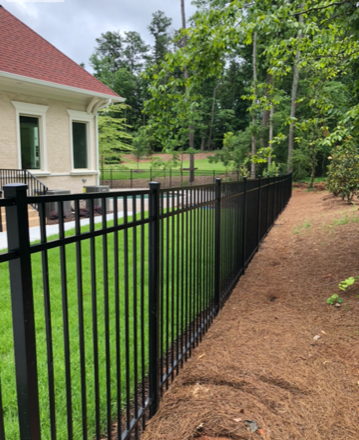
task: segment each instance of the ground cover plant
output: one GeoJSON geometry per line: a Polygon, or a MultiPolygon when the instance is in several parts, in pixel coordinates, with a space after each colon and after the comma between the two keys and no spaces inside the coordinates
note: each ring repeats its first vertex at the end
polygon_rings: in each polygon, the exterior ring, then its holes
{"type": "MultiPolygon", "coordinates": [[[[98,340],[98,359],[99,371],[101,432],[106,432],[106,328],[105,321],[107,300],[104,285],[104,239],[98,236],[95,240],[96,266],[91,268],[89,239],[81,242],[82,296],[78,296],[76,253],[76,244],[66,245],[67,298],[68,303],[72,410],[72,429],[76,437],[81,437],[82,429],[79,311],[79,303],[82,303],[84,319],[87,412],[88,436],[93,439],[95,432],[95,396],[93,330],[93,312],[97,309],[97,323],[95,329],[98,340]],[[91,285],[93,275],[95,275],[96,293],[94,297],[91,285]]],[[[119,288],[118,306],[120,311],[119,327],[121,402],[123,411],[126,401],[126,380],[130,380],[129,391],[132,400],[134,394],[136,377],[147,374],[148,354],[147,350],[148,342],[148,228],[146,224],[142,229],[138,227],[135,232],[131,230],[118,232],[119,288]],[[133,243],[140,243],[142,233],[144,241],[144,258],[142,267],[140,251],[134,253],[133,243]],[[126,353],[126,310],[129,320],[128,340],[130,349],[126,353]],[[128,268],[127,273],[124,261],[124,248],[128,246],[128,268]],[[126,355],[129,361],[129,377],[126,378],[126,355]],[[134,366],[135,348],[138,356],[137,371],[134,366]],[[143,348],[139,337],[142,331],[145,339],[143,348]],[[125,273],[128,281],[128,295],[126,295],[125,273]],[[137,342],[134,333],[135,324],[137,328],[137,342]]],[[[48,250],[53,350],[57,436],[58,440],[67,440],[67,411],[65,382],[63,300],[61,294],[61,276],[59,248],[48,250]]],[[[17,412],[10,290],[8,268],[8,263],[0,265],[0,305],[2,312],[0,323],[0,367],[6,438],[19,440],[17,412]]],[[[43,285],[41,259],[41,254],[32,254],[32,261],[40,408],[42,436],[46,439],[50,437],[49,395],[45,331],[43,285]]],[[[176,338],[177,306],[178,290],[167,290],[174,276],[181,277],[182,264],[194,264],[195,254],[178,253],[179,263],[177,267],[177,254],[171,265],[165,264],[172,254],[173,246],[188,246],[189,240],[177,235],[178,217],[165,220],[163,230],[164,250],[162,255],[163,277],[168,280],[167,289],[163,294],[163,318],[173,307],[174,319],[163,331],[163,350],[176,338]],[[175,233],[174,241],[166,239],[173,229],[175,233]]],[[[116,349],[117,345],[115,316],[116,304],[114,269],[115,259],[114,234],[108,234],[107,241],[109,338],[111,397],[111,420],[115,421],[117,417],[117,387],[112,385],[117,383],[116,349]]],[[[187,230],[194,246],[198,249],[205,244],[203,232],[197,230],[199,211],[195,210],[190,214],[192,229],[187,230]]],[[[183,332],[185,319],[190,323],[203,305],[197,298],[194,310],[189,296],[183,299],[187,308],[178,324],[179,331],[183,332]]],[[[202,252],[201,265],[207,269],[213,264],[211,252],[202,252]]],[[[194,271],[189,287],[195,289],[206,281],[199,279],[194,271]]],[[[201,215],[207,215],[209,220],[213,217],[214,210],[202,210],[201,215]]],[[[66,236],[74,235],[74,230],[66,231],[66,236]]],[[[80,231],[87,232],[89,226],[83,226],[80,231]]],[[[102,224],[96,224],[96,229],[100,229],[102,224]]],[[[107,227],[113,223],[108,220],[107,227]]]]}

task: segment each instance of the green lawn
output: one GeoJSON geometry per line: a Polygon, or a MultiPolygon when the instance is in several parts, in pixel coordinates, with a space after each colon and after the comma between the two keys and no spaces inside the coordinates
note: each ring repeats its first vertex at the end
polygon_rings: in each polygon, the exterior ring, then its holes
{"type": "MultiPolygon", "coordinates": [[[[122,408],[126,401],[126,360],[125,337],[126,332],[125,311],[127,307],[129,319],[128,337],[130,345],[129,355],[130,365],[130,396],[133,396],[135,385],[134,350],[138,352],[138,376],[142,371],[141,345],[139,336],[141,332],[141,306],[144,311],[145,356],[142,362],[146,371],[148,359],[148,257],[148,225],[144,225],[144,279],[141,279],[141,255],[133,253],[133,242],[137,240],[137,248],[140,249],[141,227],[128,230],[128,270],[126,275],[124,261],[125,237],[124,230],[118,233],[119,250],[118,255],[119,262],[120,346],[121,368],[120,372],[122,408]],[[128,294],[125,293],[125,275],[128,276],[128,294]],[[137,342],[134,337],[134,325],[137,325],[137,342]],[[136,265],[136,276],[133,269],[136,265]]],[[[15,386],[15,371],[13,345],[12,322],[8,263],[0,264],[0,305],[2,313],[0,323],[0,368],[6,439],[19,440],[15,386]]],[[[64,347],[60,263],[59,248],[48,251],[55,387],[57,440],[67,440],[67,410],[66,401],[64,347]]],[[[66,263],[71,365],[71,384],[74,438],[82,438],[82,425],[80,373],[78,299],[77,281],[76,244],[66,245],[66,263]]],[[[41,254],[33,254],[32,261],[35,315],[37,344],[38,375],[42,436],[45,440],[50,439],[49,391],[48,387],[43,288],[41,254]]],[[[86,370],[86,385],[88,428],[88,435],[91,440],[95,434],[95,403],[92,306],[90,240],[83,240],[81,246],[82,278],[83,295],[80,299],[83,305],[86,370]]],[[[105,307],[106,301],[103,278],[104,274],[103,265],[104,250],[102,237],[97,237],[95,241],[96,257],[95,275],[96,285],[97,326],[100,386],[101,431],[106,432],[106,400],[105,307]]],[[[115,288],[115,257],[114,234],[107,234],[108,254],[108,296],[111,382],[111,419],[116,420],[117,408],[116,332],[115,309],[116,305],[115,288]]],[[[180,227],[177,247],[177,217],[168,221],[169,232],[174,228],[175,234],[174,245],[171,238],[164,247],[164,270],[163,274],[165,288],[163,304],[165,314],[173,309],[175,317],[177,310],[177,292],[176,281],[172,290],[172,280],[182,279],[181,265],[182,259],[179,251],[179,270],[177,270],[177,259],[169,262],[173,246],[176,251],[186,247],[180,227]]],[[[192,225],[192,245],[201,250],[201,263],[198,267],[207,268],[207,279],[211,279],[213,271],[208,270],[213,263],[210,250],[204,238],[205,231],[192,225]]],[[[175,332],[173,335],[170,327],[164,331],[163,346],[176,337],[176,319],[173,320],[175,332]]],[[[193,219],[198,219],[200,214],[207,215],[208,220],[213,222],[214,210],[193,211],[193,219]]],[[[194,291],[205,282],[204,275],[200,279],[192,274],[190,281],[194,291]]],[[[191,258],[184,253],[183,263],[194,264],[195,256],[191,258]]],[[[186,317],[182,316],[178,324],[180,333],[186,317]]],[[[164,242],[167,243],[167,221],[165,219],[164,242]]],[[[196,315],[188,310],[187,315],[188,322],[196,315]]],[[[75,234],[73,230],[66,232],[67,236],[75,234]]],[[[203,301],[196,306],[198,311],[203,305],[203,301]]],[[[88,227],[81,227],[82,232],[88,231],[88,227]]],[[[187,302],[188,309],[192,302],[187,302]]],[[[101,227],[98,223],[96,229],[101,227]]]]}
{"type": "MultiPolygon", "coordinates": [[[[129,169],[125,170],[121,170],[117,165],[104,165],[104,176],[100,175],[102,180],[109,180],[111,177],[111,172],[108,170],[112,170],[112,179],[117,180],[125,180],[130,179],[130,169],[137,170],[137,162],[131,163],[123,163],[129,169]]],[[[206,159],[199,160],[195,160],[195,167],[199,169],[196,172],[197,175],[212,175],[214,169],[216,175],[217,175],[226,171],[222,163],[212,164],[206,159]]],[[[151,166],[151,162],[144,162],[139,164],[139,168],[138,169],[146,172],[132,172],[132,179],[150,179],[151,175],[150,170],[151,166]]],[[[152,178],[157,177],[164,177],[169,175],[169,170],[152,170],[152,178]]],[[[181,174],[180,170],[181,166],[180,165],[172,170],[172,175],[180,176],[181,174]]],[[[183,168],[189,168],[189,160],[183,162],[183,168]]],[[[183,176],[184,178],[188,177],[189,173],[188,171],[183,171],[183,176]]]]}
{"type": "MultiPolygon", "coordinates": [[[[111,176],[113,180],[127,180],[131,178],[131,174],[129,170],[133,168],[132,177],[134,179],[148,179],[148,180],[160,177],[169,177],[169,170],[158,169],[150,171],[150,163],[141,163],[139,168],[140,172],[137,172],[137,167],[135,163],[133,167],[131,164],[125,164],[128,168],[127,170],[119,169],[118,166],[113,165],[107,166],[109,165],[104,166],[104,173],[101,173],[101,180],[111,180],[111,176]]],[[[223,164],[210,164],[207,159],[195,161],[195,168],[197,166],[196,175],[201,176],[212,176],[214,169],[216,177],[217,176],[226,172],[223,164]]],[[[181,173],[180,166],[171,171],[172,177],[180,177],[181,173]]],[[[189,176],[189,171],[182,171],[183,180],[188,180],[189,176]]],[[[184,160],[184,168],[189,167],[189,162],[184,160]]]]}
{"type": "MultiPolygon", "coordinates": [[[[200,170],[225,170],[225,168],[221,162],[214,164],[210,163],[208,159],[199,159],[197,160],[195,156],[195,167],[196,167],[200,170]]],[[[147,170],[151,168],[151,162],[140,162],[139,165],[139,169],[147,170]]],[[[137,169],[137,162],[133,161],[135,162],[124,163],[123,165],[130,169],[137,169]]],[[[189,167],[189,160],[184,160],[183,162],[183,166],[184,168],[189,167]]],[[[182,168],[181,162],[177,168],[178,169],[182,168]]],[[[104,168],[108,168],[107,164],[106,166],[105,164],[104,168]]]]}

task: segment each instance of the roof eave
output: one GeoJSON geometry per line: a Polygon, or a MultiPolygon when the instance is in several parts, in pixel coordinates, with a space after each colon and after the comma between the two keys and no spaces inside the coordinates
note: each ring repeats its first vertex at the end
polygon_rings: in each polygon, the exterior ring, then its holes
{"type": "Polygon", "coordinates": [[[119,96],[115,94],[105,94],[90,90],[78,88],[51,82],[37,79],[7,72],[0,71],[0,77],[26,82],[32,84],[49,87],[61,90],[65,90],[84,95],[97,97],[101,98],[110,99],[115,102],[124,102],[126,99],[119,96]]]}

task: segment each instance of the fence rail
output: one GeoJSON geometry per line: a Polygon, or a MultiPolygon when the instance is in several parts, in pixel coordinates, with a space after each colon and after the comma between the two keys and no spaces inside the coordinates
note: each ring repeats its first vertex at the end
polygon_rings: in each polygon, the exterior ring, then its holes
{"type": "Polygon", "coordinates": [[[161,183],[161,188],[168,188],[178,186],[194,186],[200,184],[214,184],[217,177],[225,181],[234,181],[239,180],[239,172],[226,172],[222,170],[199,170],[195,169],[193,172],[195,180],[191,182],[190,169],[150,169],[146,170],[128,169],[105,169],[101,169],[100,180],[101,185],[108,185],[111,189],[122,188],[143,188],[148,186],[148,184],[154,180],[161,183]]]}
{"type": "Polygon", "coordinates": [[[101,193],[27,197],[25,184],[5,185],[5,199],[0,199],[0,206],[6,210],[8,250],[0,251],[0,301],[2,312],[0,320],[0,440],[131,439],[139,438],[147,420],[155,414],[161,397],[201,339],[247,266],[279,214],[285,207],[291,195],[291,175],[223,183],[218,178],[215,184],[160,189],[160,183],[150,183],[150,189],[101,193]],[[33,242],[29,239],[27,206],[35,202],[39,205],[40,240],[33,242]],[[50,202],[58,202],[58,224],[46,225],[46,205],[50,202]],[[65,217],[64,202],[72,203],[72,216],[65,217]]]}

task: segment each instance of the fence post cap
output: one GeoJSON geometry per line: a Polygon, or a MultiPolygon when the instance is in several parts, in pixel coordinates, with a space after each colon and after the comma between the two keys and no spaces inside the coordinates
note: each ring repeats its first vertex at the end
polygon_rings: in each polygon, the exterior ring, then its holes
{"type": "Polygon", "coordinates": [[[220,178],[216,178],[215,181],[216,179],[216,184],[220,184],[222,179],[220,178]]]}
{"type": "Polygon", "coordinates": [[[158,182],[152,181],[154,182],[150,182],[149,185],[150,189],[155,189],[159,188],[161,184],[158,182]]]}
{"type": "Polygon", "coordinates": [[[27,184],[18,183],[14,183],[12,184],[7,184],[3,186],[4,194],[4,198],[11,198],[16,197],[16,194],[19,193],[26,193],[28,186],[27,184]]]}
{"type": "Polygon", "coordinates": [[[10,189],[18,191],[25,190],[29,187],[28,186],[27,184],[19,183],[13,183],[11,184],[7,184],[3,186],[3,190],[10,189]]]}

